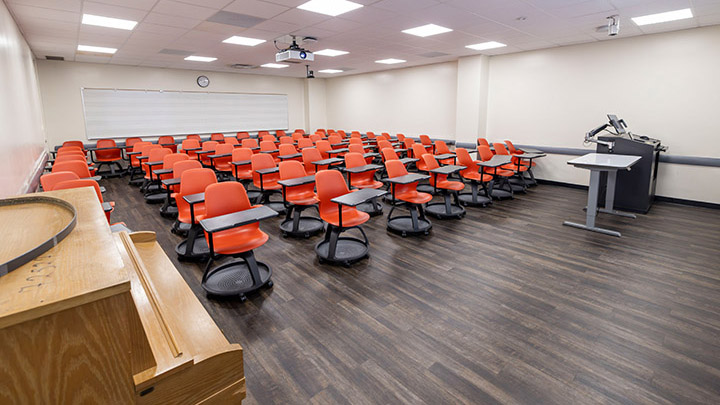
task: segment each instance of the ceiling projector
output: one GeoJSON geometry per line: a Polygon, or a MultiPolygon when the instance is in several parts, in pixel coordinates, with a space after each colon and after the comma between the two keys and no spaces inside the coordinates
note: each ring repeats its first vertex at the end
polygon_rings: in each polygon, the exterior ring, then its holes
{"type": "MultiPolygon", "coordinates": [[[[314,61],[314,55],[312,52],[302,48],[298,45],[295,37],[291,35],[292,43],[285,49],[280,50],[276,55],[276,62],[301,63],[303,62],[314,61]]],[[[277,39],[275,42],[277,47],[277,39]]]]}

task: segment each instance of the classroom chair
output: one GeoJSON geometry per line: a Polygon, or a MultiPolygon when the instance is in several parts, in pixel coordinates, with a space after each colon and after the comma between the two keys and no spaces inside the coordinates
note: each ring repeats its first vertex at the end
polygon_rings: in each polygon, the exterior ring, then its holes
{"type": "Polygon", "coordinates": [[[92,179],[84,179],[79,179],[67,180],[57,183],[52,190],[58,190],[87,187],[93,187],[96,194],[105,214],[108,224],[110,224],[110,218],[111,214],[114,210],[115,206],[115,202],[104,202],[98,182],[92,179]]]}
{"type": "Polygon", "coordinates": [[[223,143],[225,139],[225,138],[224,134],[220,133],[215,133],[211,134],[210,140],[213,141],[220,143],[223,143]]]}
{"type": "MultiPolygon", "coordinates": [[[[164,203],[160,210],[161,216],[173,216],[177,214],[177,207],[173,205],[174,201],[171,190],[172,186],[167,187],[163,186],[162,181],[174,178],[175,173],[173,169],[176,163],[180,162],[189,161],[189,155],[182,153],[171,153],[163,157],[163,163],[162,168],[154,170],[153,172],[158,181],[160,190],[165,190],[166,194],[164,198],[164,203]]],[[[198,167],[202,166],[196,160],[198,167]]]]}
{"type": "Polygon", "coordinates": [[[202,229],[199,224],[199,221],[205,218],[206,210],[204,198],[196,199],[194,198],[196,194],[204,193],[207,186],[218,183],[214,172],[210,169],[206,168],[197,168],[184,171],[181,176],[179,191],[175,195],[176,204],[178,208],[178,217],[175,225],[172,230],[173,233],[177,233],[181,226],[180,224],[185,224],[189,229],[186,239],[178,244],[175,249],[177,254],[180,259],[201,259],[207,257],[210,251],[207,243],[204,238],[197,238],[202,229]]]}
{"type": "Polygon", "coordinates": [[[285,208],[282,202],[271,201],[271,195],[275,193],[281,193],[282,186],[278,184],[279,179],[279,170],[274,159],[268,154],[256,154],[251,157],[251,163],[253,179],[253,185],[261,191],[255,202],[268,206],[279,213],[285,213],[285,208]]]}
{"type": "Polygon", "coordinates": [[[40,178],[40,183],[43,191],[53,191],[54,187],[59,183],[68,180],[75,180],[80,178],[75,172],[67,171],[59,171],[50,173],[43,174],[40,178]]]}
{"type": "MultiPolygon", "coordinates": [[[[375,180],[375,175],[377,170],[383,166],[368,164],[361,153],[351,152],[344,155],[345,166],[345,170],[347,178],[348,187],[356,189],[380,189],[384,184],[375,180]]],[[[373,199],[367,203],[357,206],[358,209],[371,215],[371,216],[382,215],[383,205],[377,201],[377,199],[373,199]]]]}
{"type": "MultiPolygon", "coordinates": [[[[123,174],[123,166],[119,163],[123,160],[121,149],[96,150],[94,151],[95,159],[93,160],[96,164],[96,173],[102,176],[118,176],[123,174]],[[109,166],[110,170],[109,173],[100,173],[100,168],[105,165],[109,166]],[[118,172],[114,171],[117,166],[118,172]]],[[[96,144],[96,148],[113,148],[117,146],[115,141],[111,139],[99,139],[96,144]]]]}
{"type": "Polygon", "coordinates": [[[457,148],[455,152],[457,157],[457,164],[467,168],[459,172],[462,179],[469,181],[471,192],[460,192],[458,197],[462,204],[468,206],[480,206],[485,207],[493,202],[488,191],[487,185],[493,178],[492,176],[483,172],[477,161],[472,159],[466,148],[457,148]],[[478,187],[482,187],[482,195],[478,187]]]}
{"type": "Polygon", "coordinates": [[[220,179],[230,179],[232,176],[233,167],[231,163],[234,150],[236,149],[232,144],[220,144],[216,146],[214,153],[207,156],[210,161],[210,165],[213,170],[215,170],[220,179]]]}
{"type": "Polygon", "coordinates": [[[177,145],[173,136],[160,136],[158,139],[158,144],[162,146],[163,148],[167,148],[171,150],[172,154],[177,152],[177,145]]]}
{"type": "Polygon", "coordinates": [[[207,141],[202,143],[201,147],[201,151],[197,151],[196,153],[199,159],[203,165],[203,167],[209,168],[211,165],[211,161],[208,155],[215,154],[216,147],[220,144],[216,141],[207,141]]]}
{"type": "MultiPolygon", "coordinates": [[[[513,190],[508,179],[514,175],[514,171],[507,170],[500,167],[484,167],[484,173],[492,175],[493,179],[489,184],[488,191],[490,196],[496,199],[513,198],[513,190]],[[495,187],[495,183],[499,183],[499,187],[495,187]]],[[[489,146],[483,145],[478,145],[478,155],[480,159],[485,162],[491,160],[494,155],[489,146]]]]}
{"type": "Polygon", "coordinates": [[[314,191],[315,183],[314,176],[308,176],[301,162],[293,161],[282,161],[279,166],[280,184],[282,188],[283,201],[286,208],[286,216],[284,221],[280,224],[280,228],[284,236],[289,236],[307,238],[322,231],[324,227],[323,221],[318,218],[307,216],[302,216],[302,212],[309,208],[316,208],[319,201],[314,191]]]}
{"type": "Polygon", "coordinates": [[[505,143],[493,143],[493,147],[496,155],[503,156],[511,156],[511,163],[503,166],[500,168],[514,172],[514,176],[508,179],[508,183],[513,190],[513,192],[521,192],[526,193],[528,185],[523,174],[529,170],[529,166],[522,164],[520,158],[511,155],[505,147],[505,143]]]}
{"type": "Polygon", "coordinates": [[[186,154],[192,159],[198,159],[196,152],[201,149],[200,142],[195,139],[186,139],[181,142],[181,152],[186,154]]]}
{"type": "Polygon", "coordinates": [[[415,173],[409,174],[405,166],[398,160],[390,160],[385,163],[387,174],[386,182],[390,185],[391,195],[391,203],[392,207],[388,215],[387,225],[387,229],[404,237],[408,235],[428,235],[432,227],[431,221],[426,218],[423,205],[433,199],[432,195],[417,191],[417,186],[419,181],[429,179],[428,175],[415,173]],[[392,215],[397,207],[404,207],[409,211],[409,215],[401,215],[393,217],[392,215]]]}
{"type": "Polygon", "coordinates": [[[422,159],[426,166],[430,176],[430,184],[433,188],[435,194],[440,193],[443,197],[443,202],[427,204],[426,209],[427,213],[440,219],[457,218],[461,218],[465,216],[466,212],[464,207],[459,203],[458,192],[464,189],[464,183],[461,182],[448,180],[449,175],[456,173],[466,168],[462,166],[443,166],[443,173],[439,172],[440,167],[438,162],[432,154],[427,153],[422,155],[422,159]]]}

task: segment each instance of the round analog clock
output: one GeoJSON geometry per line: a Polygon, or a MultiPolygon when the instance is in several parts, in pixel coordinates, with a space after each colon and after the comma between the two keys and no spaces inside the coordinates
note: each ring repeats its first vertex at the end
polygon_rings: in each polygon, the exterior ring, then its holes
{"type": "Polygon", "coordinates": [[[208,86],[210,82],[207,76],[202,75],[197,77],[197,83],[200,87],[204,88],[208,86]]]}

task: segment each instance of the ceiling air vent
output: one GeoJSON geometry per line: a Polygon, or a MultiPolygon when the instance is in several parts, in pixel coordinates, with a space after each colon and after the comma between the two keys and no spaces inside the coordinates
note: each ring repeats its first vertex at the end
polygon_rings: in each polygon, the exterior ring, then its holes
{"type": "Polygon", "coordinates": [[[64,61],[64,57],[62,56],[56,56],[46,55],[46,59],[48,60],[63,61],[64,61]]]}
{"type": "Polygon", "coordinates": [[[232,64],[227,66],[234,69],[253,69],[258,68],[258,65],[246,64],[236,63],[238,64],[232,64]]]}

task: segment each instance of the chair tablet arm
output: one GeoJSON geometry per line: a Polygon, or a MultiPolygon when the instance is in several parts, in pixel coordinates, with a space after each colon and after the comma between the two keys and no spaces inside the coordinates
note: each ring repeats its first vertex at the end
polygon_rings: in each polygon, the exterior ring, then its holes
{"type": "Polygon", "coordinates": [[[263,175],[279,172],[279,168],[277,167],[271,167],[273,168],[260,169],[254,171],[262,176],[263,175]]]}
{"type": "Polygon", "coordinates": [[[307,176],[290,179],[282,180],[278,181],[278,185],[279,184],[285,187],[293,187],[313,183],[315,182],[315,175],[311,175],[307,176]]]}
{"type": "Polygon", "coordinates": [[[332,154],[336,154],[349,152],[349,148],[338,148],[340,149],[335,149],[329,150],[325,153],[332,154]]]}
{"type": "Polygon", "coordinates": [[[151,167],[154,166],[162,165],[164,163],[161,161],[156,161],[154,162],[147,162],[145,163],[146,165],[151,167]]]}
{"type": "Polygon", "coordinates": [[[512,156],[515,157],[519,159],[527,160],[531,160],[537,158],[545,157],[547,155],[544,153],[522,153],[524,154],[514,155],[512,156]]]}
{"type": "Polygon", "coordinates": [[[260,151],[260,153],[270,154],[274,153],[278,153],[279,151],[279,149],[273,149],[275,150],[270,150],[260,151]]]}
{"type": "Polygon", "coordinates": [[[438,160],[443,160],[448,159],[455,158],[455,153],[444,153],[446,154],[435,155],[434,157],[438,160]]]}
{"type": "Polygon", "coordinates": [[[447,166],[442,166],[432,170],[430,170],[431,173],[438,174],[442,174],[447,175],[459,172],[460,171],[466,169],[466,166],[452,165],[445,165],[447,166]]]}
{"type": "Polygon", "coordinates": [[[290,159],[294,159],[299,157],[303,157],[301,153],[294,153],[296,154],[284,155],[278,156],[279,159],[283,160],[290,159]]]}
{"type": "Polygon", "coordinates": [[[365,158],[374,157],[378,157],[381,155],[378,153],[371,152],[369,153],[364,153],[363,156],[365,158]]]}
{"type": "Polygon", "coordinates": [[[363,203],[384,195],[389,193],[385,190],[375,189],[363,189],[353,192],[331,199],[331,202],[341,205],[349,206],[354,207],[363,203]]]}
{"type": "Polygon", "coordinates": [[[102,176],[97,175],[99,176],[94,176],[87,178],[90,179],[94,180],[98,182],[101,180],[102,180],[102,176]]]}
{"type": "Polygon", "coordinates": [[[330,159],[325,159],[318,161],[312,162],[312,164],[317,165],[330,165],[344,162],[344,160],[339,158],[328,158],[330,159]]]}
{"type": "Polygon", "coordinates": [[[397,148],[393,150],[397,153],[407,152],[409,150],[405,148],[397,148]]]}
{"type": "Polygon", "coordinates": [[[200,150],[195,153],[199,155],[202,154],[208,154],[216,152],[213,150],[200,150]]]}
{"type": "Polygon", "coordinates": [[[172,179],[168,179],[162,180],[162,184],[167,187],[180,184],[180,178],[170,178],[172,179]]]}
{"type": "Polygon", "coordinates": [[[331,144],[332,147],[343,146],[349,144],[349,142],[340,142],[342,143],[337,143],[331,144]]]}
{"type": "Polygon", "coordinates": [[[399,159],[401,162],[402,163],[405,165],[419,161],[419,159],[415,158],[403,158],[399,159]]]}
{"type": "Polygon", "coordinates": [[[502,156],[494,155],[490,160],[478,163],[479,166],[486,167],[494,168],[497,167],[511,163],[511,157],[509,156],[502,156]]]}
{"type": "Polygon", "coordinates": [[[138,151],[134,151],[132,152],[127,152],[127,155],[133,156],[138,155],[142,152],[138,151]]]}
{"type": "Polygon", "coordinates": [[[157,170],[153,170],[153,173],[156,175],[160,176],[161,175],[174,173],[172,169],[159,169],[157,170]]]}
{"type": "Polygon", "coordinates": [[[190,148],[180,149],[183,151],[199,151],[203,149],[201,147],[197,147],[195,148],[190,148]]]}
{"type": "Polygon", "coordinates": [[[113,208],[110,203],[106,202],[104,202],[101,204],[104,212],[109,212],[113,210],[113,208]]]}
{"type": "Polygon", "coordinates": [[[362,173],[375,170],[382,168],[382,166],[374,164],[367,164],[369,165],[365,165],[351,168],[345,168],[344,170],[349,173],[362,173]]]}
{"type": "Polygon", "coordinates": [[[390,183],[401,184],[408,184],[416,182],[423,180],[427,180],[431,176],[412,173],[409,174],[392,178],[383,179],[383,180],[390,183]]]}
{"type": "Polygon", "coordinates": [[[224,154],[220,154],[208,155],[207,157],[211,159],[214,159],[219,158],[232,156],[232,154],[231,153],[228,153],[224,154]]]}
{"type": "Polygon", "coordinates": [[[209,233],[214,233],[257,222],[269,218],[277,216],[277,212],[265,206],[262,206],[216,217],[201,220],[200,223],[204,230],[209,233]]]}
{"type": "Polygon", "coordinates": [[[204,192],[202,193],[198,193],[185,196],[183,198],[186,202],[192,205],[199,203],[201,203],[205,201],[205,194],[204,192]]]}
{"type": "Polygon", "coordinates": [[[251,164],[251,161],[249,160],[245,160],[243,161],[236,161],[230,162],[232,165],[237,166],[242,166],[251,164]]]}

